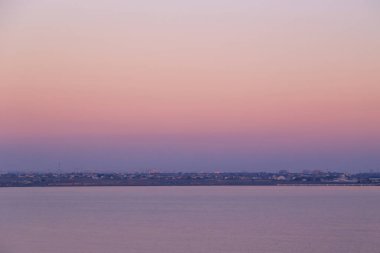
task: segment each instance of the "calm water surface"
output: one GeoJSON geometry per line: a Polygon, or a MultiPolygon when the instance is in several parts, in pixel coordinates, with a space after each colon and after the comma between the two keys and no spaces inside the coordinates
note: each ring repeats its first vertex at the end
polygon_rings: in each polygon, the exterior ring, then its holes
{"type": "Polygon", "coordinates": [[[380,188],[372,187],[102,187],[84,188],[0,188],[0,253],[18,253],[22,252],[35,253],[141,253],[149,252],[160,253],[239,253],[243,252],[272,253],[380,253],[380,188]]]}

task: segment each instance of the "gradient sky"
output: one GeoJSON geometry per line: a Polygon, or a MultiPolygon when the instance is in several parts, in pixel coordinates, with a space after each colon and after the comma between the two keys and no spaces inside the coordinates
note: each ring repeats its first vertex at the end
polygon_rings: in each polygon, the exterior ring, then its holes
{"type": "Polygon", "coordinates": [[[156,168],[163,171],[259,171],[285,169],[294,170],[313,169],[349,171],[380,170],[380,5],[378,0],[194,0],[190,1],[156,0],[81,0],[2,0],[0,4],[0,171],[25,170],[56,170],[59,162],[62,170],[121,170],[134,171],[156,168]]]}

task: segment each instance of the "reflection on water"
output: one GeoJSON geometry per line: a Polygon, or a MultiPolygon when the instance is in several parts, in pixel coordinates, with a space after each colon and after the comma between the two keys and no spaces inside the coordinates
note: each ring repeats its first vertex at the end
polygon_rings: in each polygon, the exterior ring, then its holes
{"type": "Polygon", "coordinates": [[[117,253],[151,252],[160,253],[209,253],[218,252],[298,253],[320,252],[347,253],[371,253],[380,252],[380,188],[371,187],[240,187],[95,187],[73,188],[0,188],[0,253],[17,253],[21,252],[38,253],[81,253],[85,252],[98,253],[110,252],[117,253]]]}

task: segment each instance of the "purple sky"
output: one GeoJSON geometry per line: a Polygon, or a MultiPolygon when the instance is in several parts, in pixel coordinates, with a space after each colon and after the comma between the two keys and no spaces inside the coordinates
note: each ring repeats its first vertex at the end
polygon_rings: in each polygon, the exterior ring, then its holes
{"type": "Polygon", "coordinates": [[[29,170],[56,170],[60,162],[63,170],[125,170],[130,171],[156,168],[163,171],[253,171],[286,169],[293,170],[311,169],[353,171],[380,170],[380,3],[370,0],[264,0],[260,1],[234,0],[155,1],[151,0],[132,1],[68,0],[1,1],[0,7],[0,171],[29,170]]]}

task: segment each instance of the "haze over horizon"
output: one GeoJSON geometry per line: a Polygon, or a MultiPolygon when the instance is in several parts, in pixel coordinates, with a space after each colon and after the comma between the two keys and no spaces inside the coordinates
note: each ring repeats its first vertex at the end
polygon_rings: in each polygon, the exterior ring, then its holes
{"type": "Polygon", "coordinates": [[[380,170],[380,2],[373,0],[310,0],[266,0],[254,1],[242,0],[146,1],[54,0],[5,0],[0,3],[0,170],[53,170],[60,161],[64,170],[88,169],[116,171],[156,168],[165,171],[259,171],[315,169],[358,172],[359,171],[380,170]]]}

